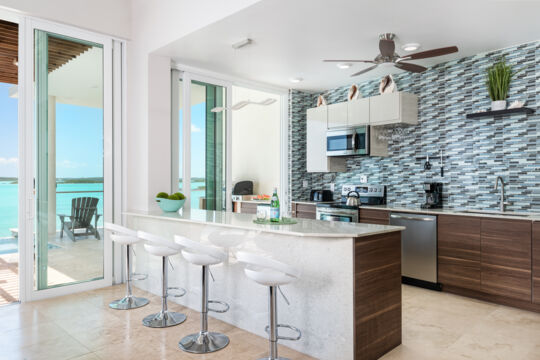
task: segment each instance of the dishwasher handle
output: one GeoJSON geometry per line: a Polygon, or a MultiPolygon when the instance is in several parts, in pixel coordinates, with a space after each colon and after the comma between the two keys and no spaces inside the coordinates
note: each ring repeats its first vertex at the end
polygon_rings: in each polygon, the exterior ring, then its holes
{"type": "Polygon", "coordinates": [[[399,215],[394,214],[390,214],[390,216],[391,218],[408,220],[419,221],[435,221],[436,218],[434,217],[415,217],[399,215]]]}

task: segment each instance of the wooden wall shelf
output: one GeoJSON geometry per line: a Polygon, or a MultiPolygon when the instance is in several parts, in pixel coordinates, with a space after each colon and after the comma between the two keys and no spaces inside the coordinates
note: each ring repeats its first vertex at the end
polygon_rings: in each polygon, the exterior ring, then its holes
{"type": "Polygon", "coordinates": [[[530,114],[534,113],[534,110],[530,108],[526,107],[523,107],[519,108],[509,109],[494,111],[490,111],[468,114],[466,116],[467,119],[478,118],[500,115],[509,115],[519,113],[530,114]]]}

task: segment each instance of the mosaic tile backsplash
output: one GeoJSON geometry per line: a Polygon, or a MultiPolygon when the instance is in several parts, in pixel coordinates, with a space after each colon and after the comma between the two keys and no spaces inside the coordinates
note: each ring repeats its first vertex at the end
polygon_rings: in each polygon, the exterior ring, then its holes
{"type": "MultiPolygon", "coordinates": [[[[307,200],[311,189],[329,189],[331,183],[335,183],[337,200],[342,183],[360,183],[360,175],[367,175],[369,183],[387,184],[389,204],[400,206],[419,206],[424,198],[422,184],[427,181],[438,181],[444,184],[443,206],[459,209],[468,208],[498,210],[499,192],[494,190],[496,176],[501,174],[506,184],[507,210],[528,211],[540,211],[540,116],[537,105],[540,100],[540,41],[504,49],[463,58],[434,66],[421,74],[403,73],[393,75],[398,90],[413,93],[419,96],[419,125],[409,127],[401,139],[389,141],[389,157],[348,157],[347,162],[347,171],[343,173],[306,173],[305,147],[306,141],[306,109],[315,106],[317,95],[291,90],[289,96],[289,195],[291,200],[307,200]],[[466,119],[466,114],[488,110],[491,103],[486,90],[486,68],[503,57],[519,72],[511,84],[508,103],[517,100],[523,101],[536,112],[530,115],[519,114],[472,119],[466,119]],[[426,154],[438,156],[429,160],[434,165],[428,172],[423,168],[426,154]],[[444,157],[444,177],[440,176],[439,154],[442,149],[444,157]]],[[[346,100],[350,83],[342,87],[329,90],[325,96],[329,104],[346,100]]],[[[357,84],[363,97],[378,95],[378,79],[357,84]]]]}

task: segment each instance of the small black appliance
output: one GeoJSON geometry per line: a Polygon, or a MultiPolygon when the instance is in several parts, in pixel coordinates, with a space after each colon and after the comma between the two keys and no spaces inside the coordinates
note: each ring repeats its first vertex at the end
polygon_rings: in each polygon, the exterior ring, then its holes
{"type": "Polygon", "coordinates": [[[234,186],[232,193],[232,195],[252,195],[253,193],[253,182],[251,181],[238,181],[234,186]]]}
{"type": "Polygon", "coordinates": [[[333,192],[329,190],[311,190],[310,195],[310,201],[321,202],[326,202],[333,201],[333,192]]]}
{"type": "Polygon", "coordinates": [[[427,208],[425,209],[436,208],[442,208],[442,200],[443,184],[439,182],[427,182],[423,185],[425,193],[425,203],[421,205],[421,208],[427,208]]]}

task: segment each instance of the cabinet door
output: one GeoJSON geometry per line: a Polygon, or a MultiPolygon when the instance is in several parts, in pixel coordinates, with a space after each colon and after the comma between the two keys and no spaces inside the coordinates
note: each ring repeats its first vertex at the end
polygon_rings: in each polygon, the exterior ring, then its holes
{"type": "Polygon", "coordinates": [[[438,279],[441,284],[480,291],[481,287],[480,260],[481,260],[480,249],[481,245],[480,241],[481,219],[472,217],[440,215],[438,218],[438,279]]]}
{"type": "Polygon", "coordinates": [[[369,109],[370,103],[369,98],[362,98],[364,99],[352,100],[347,103],[348,107],[347,124],[350,126],[369,125],[370,113],[369,109]]]}
{"type": "Polygon", "coordinates": [[[531,253],[532,249],[531,242],[531,231],[532,225],[530,221],[494,219],[483,219],[481,227],[481,285],[482,291],[491,294],[527,301],[531,301],[532,274],[531,253]]]}
{"type": "Polygon", "coordinates": [[[296,217],[300,218],[309,219],[316,219],[316,204],[296,204],[296,217]]]}
{"type": "Polygon", "coordinates": [[[341,102],[343,103],[338,103],[327,106],[328,110],[328,128],[338,127],[342,127],[347,126],[348,106],[347,102],[341,102]]]}
{"type": "Polygon", "coordinates": [[[306,141],[306,168],[308,172],[323,172],[327,171],[326,141],[327,121],[327,106],[320,106],[322,107],[312,108],[307,110],[306,141]]]}
{"type": "Polygon", "coordinates": [[[535,303],[540,304],[540,221],[535,221],[532,226],[532,243],[533,253],[532,257],[533,265],[533,301],[535,303]]]}
{"type": "Polygon", "coordinates": [[[384,124],[395,123],[400,121],[400,92],[396,92],[372,97],[369,98],[370,102],[369,108],[370,112],[370,124],[384,124]]]}

